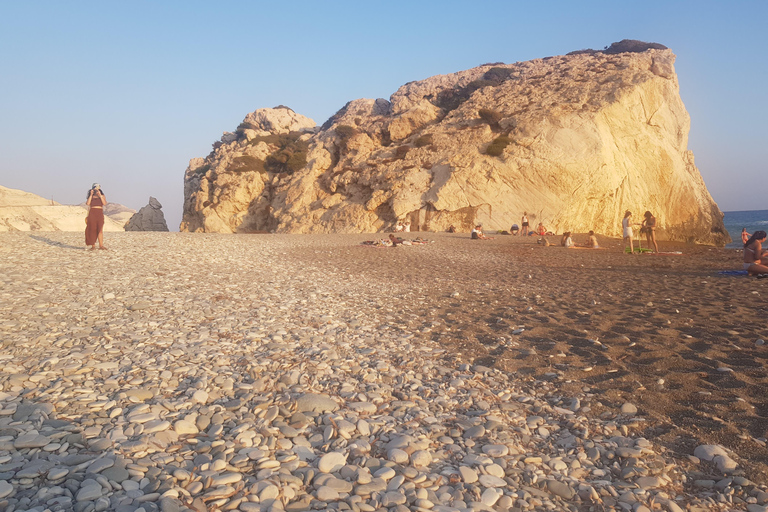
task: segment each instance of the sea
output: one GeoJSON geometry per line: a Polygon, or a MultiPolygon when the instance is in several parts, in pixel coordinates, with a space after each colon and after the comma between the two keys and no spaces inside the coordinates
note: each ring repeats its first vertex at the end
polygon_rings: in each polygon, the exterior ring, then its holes
{"type": "Polygon", "coordinates": [[[728,211],[724,212],[724,224],[726,229],[732,238],[732,242],[725,247],[729,248],[742,248],[741,235],[742,228],[746,228],[750,234],[757,230],[768,231],[768,210],[753,210],[751,211],[728,211]]]}

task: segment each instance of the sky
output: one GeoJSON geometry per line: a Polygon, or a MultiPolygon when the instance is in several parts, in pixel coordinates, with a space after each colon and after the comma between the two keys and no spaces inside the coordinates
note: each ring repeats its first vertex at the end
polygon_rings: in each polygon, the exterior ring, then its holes
{"type": "Polygon", "coordinates": [[[513,63],[587,48],[600,49],[625,38],[661,43],[674,50],[681,96],[692,119],[689,144],[708,189],[723,211],[768,209],[766,193],[768,150],[766,138],[768,66],[768,2],[762,1],[493,1],[295,1],[291,2],[111,1],[0,1],[0,185],[31,192],[67,205],[83,202],[92,183],[99,181],[109,200],[139,210],[152,195],[160,201],[171,231],[178,229],[182,213],[184,172],[191,158],[206,156],[224,131],[233,131],[250,111],[283,104],[321,124],[349,101],[360,98],[388,98],[406,82],[467,69],[489,62],[513,63]]]}

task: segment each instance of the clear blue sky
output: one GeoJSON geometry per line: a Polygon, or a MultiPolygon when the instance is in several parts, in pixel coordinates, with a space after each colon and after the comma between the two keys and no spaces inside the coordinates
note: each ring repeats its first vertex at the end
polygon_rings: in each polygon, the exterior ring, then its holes
{"type": "Polygon", "coordinates": [[[708,187],[722,210],[768,209],[766,137],[768,65],[768,1],[614,1],[389,1],[269,2],[129,1],[0,1],[0,185],[26,190],[65,203],[81,203],[91,182],[100,181],[110,200],[138,209],[152,196],[159,198],[172,231],[179,228],[183,196],[183,174],[190,158],[205,156],[224,131],[233,131],[249,111],[284,104],[321,124],[350,99],[388,97],[404,83],[497,61],[512,63],[587,48],[599,49],[624,38],[663,43],[674,50],[682,97],[693,121],[689,146],[708,187]]]}

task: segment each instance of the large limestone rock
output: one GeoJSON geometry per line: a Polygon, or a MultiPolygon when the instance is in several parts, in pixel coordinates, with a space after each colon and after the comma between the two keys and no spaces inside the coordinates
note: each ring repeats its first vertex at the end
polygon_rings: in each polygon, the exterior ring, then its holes
{"type": "Polygon", "coordinates": [[[162,231],[167,232],[169,230],[162,211],[162,206],[156,198],[150,196],[148,205],[143,207],[129,219],[125,226],[125,231],[162,231]]]}
{"type": "Polygon", "coordinates": [[[638,222],[647,209],[657,217],[659,238],[722,244],[729,240],[718,207],[709,194],[687,146],[690,120],[679,95],[673,52],[659,45],[633,45],[622,42],[603,52],[588,51],[507,65],[488,65],[403,85],[389,100],[353,100],[318,129],[311,130],[312,122],[286,108],[262,109],[249,115],[236,133],[226,134],[208,157],[191,160],[185,175],[185,200],[181,231],[229,232],[268,231],[300,233],[345,232],[373,232],[392,229],[399,220],[409,220],[415,230],[444,230],[450,225],[467,230],[478,221],[488,228],[508,229],[526,210],[533,225],[541,221],[552,231],[589,231],[620,237],[623,211],[632,209],[638,222]]]}
{"type": "MultiPolygon", "coordinates": [[[[87,209],[81,206],[69,205],[62,205],[58,203],[30,193],[0,186],[0,232],[15,231],[84,231],[87,209]]],[[[104,231],[112,232],[123,231],[123,224],[105,215],[104,231]]]]}

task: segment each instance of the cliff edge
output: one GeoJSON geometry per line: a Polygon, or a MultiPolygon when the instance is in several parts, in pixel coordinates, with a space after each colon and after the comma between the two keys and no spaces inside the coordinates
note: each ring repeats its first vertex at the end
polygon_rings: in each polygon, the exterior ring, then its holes
{"type": "Polygon", "coordinates": [[[411,221],[412,230],[443,230],[452,225],[463,231],[480,221],[489,229],[508,229],[526,210],[533,226],[542,221],[550,231],[596,232],[621,237],[621,219],[628,208],[638,220],[647,209],[657,217],[659,238],[722,245],[729,241],[720,211],[708,191],[687,147],[690,119],[680,97],[672,50],[656,44],[622,41],[603,51],[586,50],[565,55],[512,64],[492,64],[405,84],[388,99],[361,99],[350,102],[321,127],[288,108],[261,109],[249,114],[235,132],[225,134],[206,158],[192,159],[185,173],[185,199],[181,231],[214,232],[274,231],[295,233],[372,232],[391,230],[398,221],[411,221]]]}

